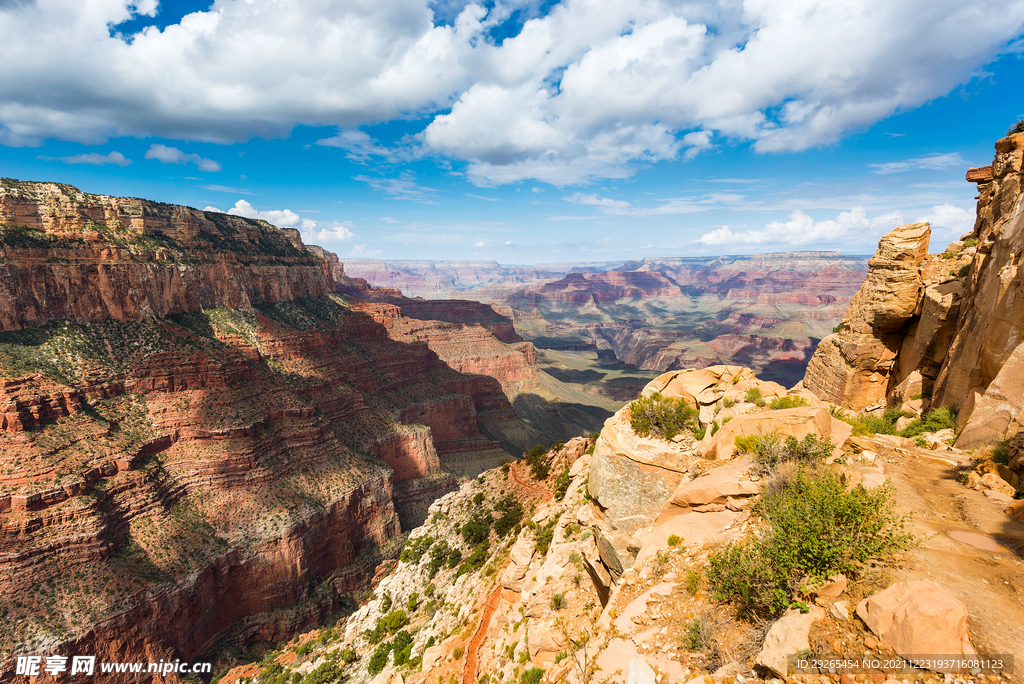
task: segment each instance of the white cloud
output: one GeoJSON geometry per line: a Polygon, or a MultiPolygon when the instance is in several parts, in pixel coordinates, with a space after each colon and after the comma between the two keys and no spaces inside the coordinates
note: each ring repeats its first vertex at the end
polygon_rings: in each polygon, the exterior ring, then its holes
{"type": "Polygon", "coordinates": [[[276,226],[286,228],[294,228],[299,230],[305,244],[312,244],[318,242],[346,241],[355,238],[351,225],[344,222],[327,223],[301,217],[296,213],[288,209],[280,210],[258,210],[245,200],[238,200],[234,206],[226,212],[214,206],[206,206],[203,211],[212,211],[239,216],[264,220],[276,226]]]}
{"type": "Polygon", "coordinates": [[[901,161],[869,165],[875,169],[875,173],[883,175],[887,174],[900,173],[912,170],[939,170],[952,167],[966,167],[968,164],[959,153],[948,153],[944,154],[934,154],[901,161]]]}
{"type": "Polygon", "coordinates": [[[635,206],[629,202],[600,197],[595,194],[587,194],[578,192],[563,199],[576,204],[596,206],[603,214],[637,216],[651,216],[696,213],[739,203],[745,198],[741,195],[726,193],[714,193],[694,198],[667,198],[658,200],[660,204],[650,207],[635,206]]]}
{"type": "MultiPolygon", "coordinates": [[[[109,27],[158,10],[155,0],[43,0],[5,4],[0,12],[0,63],[19,66],[0,71],[0,145],[37,145],[51,137],[96,144],[117,136],[159,136],[179,140],[227,142],[287,136],[296,125],[337,126],[338,134],[320,141],[358,160],[399,160],[426,150],[470,162],[466,177],[482,187],[532,178],[559,185],[630,176],[634,164],[696,156],[721,139],[751,142],[759,152],[798,150],[825,143],[943,95],[980,73],[1024,28],[1024,0],[893,0],[866,4],[861,0],[754,0],[688,4],[671,0],[565,0],[541,14],[537,0],[498,2],[490,9],[456,0],[354,0],[342,4],[331,0],[217,0],[208,11],[189,14],[177,24],[128,36],[111,36],[109,27]],[[398,149],[385,147],[357,128],[364,125],[418,117],[433,118],[417,141],[398,149]],[[531,19],[498,46],[486,33],[515,10],[531,19]]],[[[216,162],[179,153],[154,152],[152,158],[213,170],[216,162]]]]}
{"type": "Polygon", "coordinates": [[[835,220],[816,221],[802,211],[793,211],[788,222],[771,221],[763,230],[734,232],[727,225],[704,234],[695,242],[708,246],[768,245],[785,247],[802,248],[818,245],[840,245],[851,242],[862,242],[865,236],[879,234],[899,225],[903,219],[899,211],[891,212],[869,219],[864,208],[855,207],[849,211],[840,213],[835,220]]]}
{"type": "Polygon", "coordinates": [[[132,161],[119,152],[113,151],[105,155],[97,153],[89,153],[59,158],[42,156],[38,159],[53,161],[60,161],[69,164],[85,164],[101,166],[108,164],[114,164],[123,168],[131,164],[132,161]]]}
{"type": "Polygon", "coordinates": [[[187,164],[191,162],[196,164],[201,171],[216,172],[220,171],[222,167],[219,163],[213,160],[203,158],[197,154],[187,154],[176,148],[166,146],[159,144],[152,144],[144,155],[146,159],[154,159],[162,163],[187,164]]]}
{"type": "Polygon", "coordinates": [[[944,247],[948,242],[958,239],[960,235],[964,234],[973,230],[976,218],[975,212],[948,203],[934,206],[927,214],[916,219],[915,222],[930,222],[933,231],[932,244],[930,248],[933,252],[944,247]]]}
{"type": "Polygon", "coordinates": [[[483,241],[479,241],[473,245],[475,246],[473,247],[479,248],[484,246],[484,242],[483,241]]]}

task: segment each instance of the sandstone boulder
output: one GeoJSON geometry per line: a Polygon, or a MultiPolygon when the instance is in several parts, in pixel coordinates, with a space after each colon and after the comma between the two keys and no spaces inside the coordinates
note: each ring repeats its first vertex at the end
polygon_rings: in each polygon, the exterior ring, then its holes
{"type": "Polygon", "coordinates": [[[931,654],[970,655],[975,653],[969,639],[967,623],[968,613],[963,604],[949,591],[931,581],[916,580],[896,583],[888,588],[861,601],[856,612],[872,632],[888,643],[902,657],[931,654]]]}
{"type": "Polygon", "coordinates": [[[534,541],[525,537],[520,537],[513,546],[510,552],[509,563],[502,576],[502,587],[518,592],[522,589],[523,581],[528,571],[535,552],[535,545],[534,541]]]}
{"type": "Polygon", "coordinates": [[[825,615],[824,610],[817,606],[812,606],[806,614],[795,608],[787,610],[783,616],[773,624],[766,635],[762,649],[756,659],[756,663],[784,679],[788,676],[787,657],[809,649],[809,633],[814,622],[824,619],[825,615]]]}
{"type": "Polygon", "coordinates": [[[668,539],[673,535],[679,536],[688,549],[697,549],[706,544],[723,543],[738,539],[741,535],[742,524],[750,515],[749,511],[737,511],[727,510],[708,512],[686,512],[676,508],[676,513],[668,512],[651,531],[637,555],[636,562],[640,564],[660,551],[665,551],[669,548],[668,539]]]}
{"type": "Polygon", "coordinates": [[[627,684],[657,684],[655,672],[647,661],[643,656],[637,656],[630,661],[627,682],[627,684]]]}
{"type": "Polygon", "coordinates": [[[1004,480],[995,473],[987,473],[980,478],[979,485],[983,488],[997,492],[1011,498],[1016,494],[1016,489],[1012,487],[1004,480]]]}
{"type": "Polygon", "coordinates": [[[705,475],[679,485],[666,505],[685,509],[712,503],[724,503],[731,498],[752,496],[758,493],[759,487],[757,483],[749,479],[749,473],[755,465],[747,459],[737,459],[737,460],[713,469],[705,475]]]}

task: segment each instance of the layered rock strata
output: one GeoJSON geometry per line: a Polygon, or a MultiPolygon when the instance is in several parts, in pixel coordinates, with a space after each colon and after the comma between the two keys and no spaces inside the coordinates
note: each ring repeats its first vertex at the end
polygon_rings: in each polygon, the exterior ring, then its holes
{"type": "Polygon", "coordinates": [[[445,463],[503,454],[484,431],[517,420],[496,379],[459,373],[422,343],[394,340],[381,320],[334,291],[345,270],[335,256],[263,222],[137,200],[90,195],[66,186],[3,181],[0,192],[6,296],[0,312],[0,609],[8,629],[0,629],[0,678],[13,676],[12,655],[24,653],[90,653],[114,661],[196,660],[223,644],[282,640],[333,611],[344,593],[366,586],[404,528],[421,523],[431,501],[455,485],[445,463]]]}

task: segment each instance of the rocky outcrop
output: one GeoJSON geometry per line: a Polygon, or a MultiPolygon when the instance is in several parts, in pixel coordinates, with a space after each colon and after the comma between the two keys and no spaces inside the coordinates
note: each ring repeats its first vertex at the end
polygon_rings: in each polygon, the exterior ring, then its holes
{"type": "Polygon", "coordinates": [[[911,224],[898,227],[884,236],[874,257],[870,260],[867,278],[844,315],[840,332],[822,340],[810,362],[803,382],[805,387],[824,400],[858,410],[885,400],[892,379],[897,354],[905,336],[904,327],[916,311],[924,288],[921,279],[921,266],[927,256],[930,227],[926,224],[911,224]]]}
{"type": "Polygon", "coordinates": [[[1021,160],[1024,155],[1024,134],[1014,134],[997,142],[993,166],[968,171],[968,180],[979,184],[977,218],[974,230],[948,246],[941,255],[924,257],[928,235],[921,227],[903,226],[883,237],[864,286],[851,303],[839,333],[823,340],[808,367],[803,385],[823,399],[857,410],[873,407],[898,406],[911,397],[931,394],[931,407],[956,405],[962,427],[956,446],[970,449],[1024,430],[1024,393],[1019,384],[1022,354],[1019,341],[1024,335],[1024,294],[1018,272],[1018,256],[1024,249],[1024,215],[1019,211],[1021,192],[1021,160]]]}

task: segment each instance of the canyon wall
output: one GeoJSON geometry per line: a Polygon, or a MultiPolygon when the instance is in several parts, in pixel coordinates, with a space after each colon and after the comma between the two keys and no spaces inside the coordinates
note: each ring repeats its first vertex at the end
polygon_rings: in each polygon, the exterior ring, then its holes
{"type": "MultiPolygon", "coordinates": [[[[335,292],[339,283],[351,283],[337,257],[267,223],[140,200],[88,195],[68,186],[4,180],[0,192],[5,297],[0,297],[0,546],[0,682],[13,675],[10,659],[18,653],[91,653],[114,660],[200,659],[227,645],[286,639],[335,610],[343,594],[368,584],[381,561],[396,552],[399,533],[421,523],[431,501],[456,485],[449,468],[465,463],[494,465],[506,453],[488,434],[520,423],[496,378],[459,372],[412,334],[391,335],[388,328],[419,325],[439,344],[458,330],[505,347],[495,334],[512,341],[507,377],[528,376],[529,347],[516,338],[508,321],[481,304],[452,315],[476,317],[471,325],[407,318],[393,305],[357,301],[335,292]]],[[[466,368],[502,370],[485,359],[466,357],[466,368]]]]}
{"type": "Polygon", "coordinates": [[[857,410],[899,406],[908,399],[922,397],[934,407],[956,406],[962,431],[956,446],[971,448],[1018,433],[1023,427],[1024,394],[1019,385],[1024,333],[1024,286],[1017,269],[1024,248],[1024,217],[1021,212],[1021,174],[1024,134],[1015,134],[998,141],[992,166],[967,171],[967,180],[978,184],[977,218],[974,229],[936,255],[928,256],[928,224],[903,225],[883,237],[870,265],[867,281],[850,305],[838,333],[823,340],[808,367],[804,385],[821,398],[857,410]]]}

